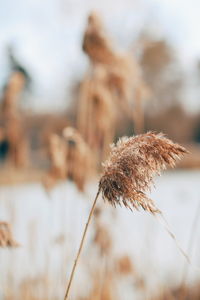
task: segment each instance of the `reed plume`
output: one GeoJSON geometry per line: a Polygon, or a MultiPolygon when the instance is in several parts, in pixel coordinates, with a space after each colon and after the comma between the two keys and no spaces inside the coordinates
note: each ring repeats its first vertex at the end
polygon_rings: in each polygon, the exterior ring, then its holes
{"type": "Polygon", "coordinates": [[[114,206],[122,204],[131,209],[134,208],[138,209],[140,207],[152,213],[159,212],[153,201],[146,195],[146,192],[150,191],[150,188],[153,183],[153,179],[155,175],[159,175],[162,170],[166,169],[167,166],[174,167],[176,160],[181,158],[181,156],[187,152],[184,148],[168,139],[161,133],[157,134],[152,132],[151,132],[133,137],[120,139],[116,145],[112,145],[111,155],[104,164],[104,171],[99,184],[99,187],[102,193],[104,199],[114,206]]]}
{"type": "Polygon", "coordinates": [[[144,121],[143,100],[145,100],[151,95],[142,78],[141,69],[135,58],[128,53],[121,53],[116,50],[105,30],[102,22],[100,16],[95,13],[91,13],[88,18],[88,22],[83,39],[83,50],[89,56],[91,66],[87,74],[80,85],[78,110],[77,117],[77,126],[86,141],[93,150],[99,153],[100,162],[107,157],[109,150],[109,145],[114,139],[118,126],[119,120],[122,120],[122,115],[126,115],[134,124],[134,129],[136,133],[142,133],[144,128],[144,121]]]}
{"type": "Polygon", "coordinates": [[[92,74],[88,74],[81,84],[78,113],[77,120],[77,125],[80,132],[90,147],[103,159],[109,152],[108,146],[113,140],[115,132],[116,122],[117,116],[116,111],[116,106],[113,100],[113,94],[105,83],[105,79],[107,72],[104,67],[98,65],[93,68],[92,74]]]}
{"type": "Polygon", "coordinates": [[[93,176],[95,172],[95,159],[93,154],[89,146],[85,141],[79,131],[72,127],[66,127],[63,131],[63,135],[66,146],[66,154],[67,174],[67,178],[68,178],[74,181],[80,191],[83,191],[87,180],[93,176]]]}
{"type": "Polygon", "coordinates": [[[62,136],[52,133],[49,137],[48,152],[51,166],[47,174],[44,179],[44,186],[48,189],[52,187],[56,184],[57,180],[61,180],[68,179],[73,180],[79,190],[83,191],[88,178],[92,177],[94,173],[95,160],[91,151],[89,147],[82,137],[80,133],[74,128],[70,127],[63,128],[62,136]],[[84,171],[87,170],[87,172],[84,171]]]}
{"type": "MultiPolygon", "coordinates": [[[[150,190],[155,175],[159,175],[164,168],[169,167],[174,167],[177,159],[179,159],[188,152],[184,147],[174,143],[163,135],[162,133],[157,134],[153,132],[148,132],[148,133],[129,138],[125,137],[119,140],[116,145],[112,145],[110,156],[104,164],[103,166],[104,170],[99,182],[99,188],[91,209],[89,215],[84,231],[76,258],[72,270],[64,299],[67,300],[74,275],[86,235],[100,192],[102,192],[103,199],[107,201],[113,206],[122,205],[130,209],[134,208],[138,209],[140,207],[149,212],[155,214],[160,212],[154,203],[145,193],[150,190]]],[[[186,256],[179,246],[180,251],[186,256]]],[[[172,234],[169,230],[169,234],[172,235],[172,234]]]]}
{"type": "Polygon", "coordinates": [[[88,22],[86,30],[84,35],[82,49],[83,47],[83,51],[87,53],[93,63],[97,63],[110,64],[114,63],[116,58],[115,53],[113,50],[113,46],[104,28],[100,17],[97,13],[93,12],[89,15],[88,20],[88,22]]]}
{"type": "Polygon", "coordinates": [[[0,221],[0,247],[16,247],[20,245],[14,240],[12,233],[11,226],[10,224],[6,222],[0,221]]]}

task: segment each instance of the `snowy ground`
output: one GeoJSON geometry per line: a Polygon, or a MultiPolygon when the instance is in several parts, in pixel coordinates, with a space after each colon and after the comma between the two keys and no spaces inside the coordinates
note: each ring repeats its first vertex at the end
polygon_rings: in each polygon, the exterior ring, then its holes
{"type": "MultiPolygon", "coordinates": [[[[0,188],[0,220],[8,221],[12,224],[15,239],[22,245],[16,249],[0,249],[0,299],[3,300],[8,286],[14,291],[26,280],[47,277],[50,284],[49,293],[60,297],[64,294],[61,286],[67,278],[80,240],[82,229],[86,219],[96,187],[92,186],[84,196],[78,192],[71,182],[59,184],[48,196],[41,184],[36,183],[27,185],[3,187],[0,188]]],[[[174,242],[156,218],[144,212],[131,212],[123,208],[115,209],[103,203],[104,212],[102,218],[102,222],[109,230],[113,237],[113,246],[112,255],[116,257],[127,254],[131,257],[135,267],[146,280],[148,288],[152,289],[164,284],[180,284],[186,261],[177,248],[174,242]]],[[[178,171],[174,172],[166,172],[163,176],[158,178],[156,184],[157,188],[152,191],[151,197],[156,201],[157,205],[163,212],[180,245],[187,251],[193,224],[200,200],[200,171],[178,171]]],[[[91,226],[74,284],[74,294],[84,295],[89,288],[89,279],[92,275],[91,266],[102,266],[101,259],[97,254],[92,239],[93,230],[91,226]]],[[[200,220],[195,228],[195,238],[189,254],[193,265],[200,266],[199,246],[200,242],[200,220]]],[[[117,288],[118,295],[126,293],[126,300],[131,299],[132,292],[128,282],[121,283],[117,288]]],[[[189,280],[194,280],[200,278],[200,270],[190,265],[189,270],[189,280]]],[[[37,284],[38,294],[39,289],[37,284]]]]}

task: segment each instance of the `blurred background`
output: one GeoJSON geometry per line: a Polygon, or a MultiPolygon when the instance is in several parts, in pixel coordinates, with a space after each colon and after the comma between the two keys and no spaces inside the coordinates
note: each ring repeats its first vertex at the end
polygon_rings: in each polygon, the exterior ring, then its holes
{"type": "Polygon", "coordinates": [[[166,172],[156,180],[157,188],[152,190],[151,196],[163,212],[178,240],[192,261],[191,266],[184,260],[173,241],[154,217],[142,212],[131,212],[110,207],[100,199],[97,207],[71,291],[71,300],[129,300],[200,299],[200,257],[198,252],[200,241],[200,225],[198,221],[200,210],[200,195],[199,190],[200,172],[200,72],[199,1],[157,0],[90,1],[70,0],[18,1],[8,0],[0,3],[0,240],[0,299],[39,300],[62,299],[87,216],[97,189],[102,163],[108,156],[109,145],[124,135],[130,136],[151,131],[162,132],[174,141],[186,147],[190,153],[178,163],[177,168],[166,172]]]}

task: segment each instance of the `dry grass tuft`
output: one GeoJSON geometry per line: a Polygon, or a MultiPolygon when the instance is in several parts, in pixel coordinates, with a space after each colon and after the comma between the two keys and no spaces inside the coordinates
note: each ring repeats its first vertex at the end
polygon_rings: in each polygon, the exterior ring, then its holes
{"type": "Polygon", "coordinates": [[[84,35],[83,42],[83,50],[88,54],[90,58],[93,63],[97,63],[110,64],[115,63],[116,58],[115,53],[114,53],[112,44],[104,29],[101,19],[98,14],[97,14],[93,12],[89,15],[88,20],[88,24],[84,35]]]}
{"type": "Polygon", "coordinates": [[[108,146],[113,140],[115,131],[116,123],[116,107],[113,101],[113,95],[111,91],[105,83],[104,79],[107,73],[103,66],[95,66],[92,74],[88,74],[88,75],[83,81],[81,85],[77,120],[78,124],[77,125],[80,132],[91,148],[99,154],[101,158],[108,153],[108,146]],[[103,152],[102,157],[100,152],[103,152]]]}
{"type": "Polygon", "coordinates": [[[198,281],[195,283],[194,283],[182,286],[183,285],[173,288],[170,289],[166,287],[162,287],[164,288],[160,290],[158,290],[157,295],[154,296],[149,299],[152,300],[177,300],[175,299],[182,300],[199,300],[200,298],[200,285],[198,281]]]}
{"type": "Polygon", "coordinates": [[[25,83],[25,79],[24,75],[20,72],[13,72],[10,77],[4,92],[1,108],[1,125],[2,123],[1,131],[3,131],[4,139],[8,143],[9,147],[8,152],[8,160],[13,166],[18,168],[27,166],[29,160],[28,155],[29,149],[26,135],[25,134],[25,127],[23,121],[23,117],[20,112],[19,105],[20,97],[24,87],[25,83]]]}
{"type": "Polygon", "coordinates": [[[141,69],[134,57],[128,53],[121,53],[116,50],[105,30],[103,24],[99,15],[93,13],[89,15],[83,41],[83,49],[90,59],[90,69],[80,85],[78,110],[77,115],[77,127],[87,143],[97,154],[100,161],[104,160],[107,156],[109,152],[109,144],[113,142],[117,130],[120,122],[125,122],[125,118],[133,121],[135,134],[143,132],[144,126],[144,109],[143,100],[149,98],[150,93],[142,78],[141,69]]]}
{"type": "Polygon", "coordinates": [[[115,291],[114,290],[115,286],[114,285],[112,273],[108,272],[107,271],[104,275],[103,281],[101,284],[100,281],[101,281],[97,274],[95,274],[96,278],[95,278],[93,286],[89,296],[85,299],[83,300],[111,300],[116,299],[115,294],[114,296],[115,291]]]}
{"type": "Polygon", "coordinates": [[[117,270],[120,274],[127,275],[133,273],[134,273],[134,268],[131,260],[129,256],[127,255],[125,255],[121,257],[116,261],[116,266],[117,270]]]}
{"type": "Polygon", "coordinates": [[[110,234],[107,228],[107,227],[98,224],[98,226],[96,228],[94,239],[94,243],[98,245],[99,249],[100,249],[101,255],[106,255],[110,253],[112,246],[112,239],[110,234]]]}
{"type": "Polygon", "coordinates": [[[68,127],[63,130],[63,134],[66,145],[67,153],[66,161],[67,165],[67,177],[75,182],[75,183],[79,189],[79,190],[83,191],[87,180],[93,176],[95,172],[95,161],[94,156],[90,148],[84,140],[79,132],[75,129],[71,127],[68,127]]]}
{"type": "Polygon", "coordinates": [[[5,89],[2,105],[2,110],[4,115],[7,116],[15,116],[18,110],[18,104],[20,95],[23,89],[25,84],[25,80],[24,75],[20,72],[17,71],[12,73],[7,85],[5,89]]]}
{"type": "Polygon", "coordinates": [[[45,187],[48,189],[54,186],[57,181],[58,180],[67,178],[66,152],[66,147],[64,142],[60,136],[56,134],[52,134],[49,136],[48,145],[48,153],[51,165],[48,173],[45,177],[43,182],[45,187]]]}
{"type": "Polygon", "coordinates": [[[85,142],[79,132],[75,129],[71,127],[66,127],[63,131],[63,137],[56,134],[51,134],[49,137],[48,152],[51,166],[49,171],[47,175],[44,179],[44,185],[47,189],[51,188],[55,185],[58,180],[70,179],[74,181],[77,186],[79,190],[83,191],[86,183],[89,178],[91,178],[94,173],[95,165],[95,160],[93,159],[93,155],[89,147],[85,142]]]}
{"type": "Polygon", "coordinates": [[[128,53],[122,54],[118,51],[115,48],[103,25],[100,16],[95,13],[91,13],[88,18],[88,22],[83,40],[83,49],[90,59],[91,65],[90,75],[92,80],[96,72],[96,68],[101,69],[102,77],[100,81],[105,90],[110,93],[109,99],[110,98],[118,112],[118,118],[120,118],[122,110],[131,120],[132,118],[134,122],[134,129],[136,133],[141,133],[144,128],[144,123],[143,100],[149,99],[151,94],[142,78],[141,69],[138,63],[134,57],[128,53]]]}
{"type": "Polygon", "coordinates": [[[167,167],[174,167],[176,160],[181,158],[187,152],[186,149],[179,145],[164,137],[162,133],[157,134],[152,132],[128,138],[127,137],[120,139],[116,145],[112,145],[112,148],[110,156],[103,166],[104,170],[103,174],[100,180],[99,187],[102,192],[103,198],[109,201],[114,206],[122,204],[131,209],[134,208],[138,209],[140,207],[152,213],[159,212],[154,203],[145,193],[150,190],[150,187],[153,182],[153,177],[167,167]]]}
{"type": "Polygon", "coordinates": [[[0,221],[0,247],[16,247],[20,245],[14,240],[12,233],[11,226],[9,223],[0,221]]]}

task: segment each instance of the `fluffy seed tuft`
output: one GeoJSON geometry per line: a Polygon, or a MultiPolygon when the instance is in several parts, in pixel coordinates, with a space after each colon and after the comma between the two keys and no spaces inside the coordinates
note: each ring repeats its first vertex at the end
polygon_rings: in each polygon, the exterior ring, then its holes
{"type": "Polygon", "coordinates": [[[103,199],[109,201],[114,206],[123,204],[126,207],[132,209],[141,207],[145,210],[154,213],[159,212],[153,201],[146,195],[153,183],[153,179],[155,175],[160,175],[161,171],[168,167],[174,167],[177,159],[179,159],[187,152],[185,148],[179,145],[174,143],[163,135],[162,133],[157,134],[153,132],[148,132],[148,133],[129,138],[125,137],[119,140],[116,145],[111,146],[111,155],[103,165],[104,169],[103,174],[100,180],[99,187],[102,192],[103,199]]]}

